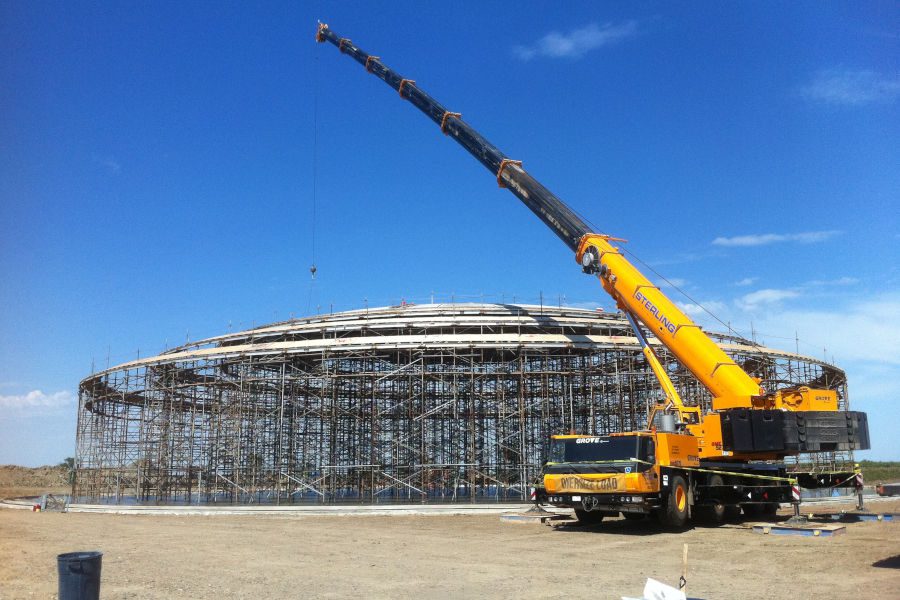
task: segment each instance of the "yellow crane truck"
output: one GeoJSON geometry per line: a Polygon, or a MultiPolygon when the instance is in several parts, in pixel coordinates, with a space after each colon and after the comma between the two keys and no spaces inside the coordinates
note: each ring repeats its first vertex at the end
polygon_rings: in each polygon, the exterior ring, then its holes
{"type": "Polygon", "coordinates": [[[542,488],[536,490],[537,501],[572,509],[581,522],[597,522],[610,515],[640,518],[653,513],[668,527],[684,527],[694,515],[718,523],[731,514],[772,512],[782,502],[799,502],[799,486],[811,488],[857,485],[854,471],[822,473],[788,473],[783,458],[800,454],[868,449],[869,445],[866,413],[840,410],[836,391],[802,386],[775,390],[763,390],[759,379],[750,375],[630,262],[617,244],[624,241],[593,230],[573,211],[526,171],[521,162],[508,157],[465,122],[460,113],[449,111],[419,87],[414,80],[402,76],[321,22],[316,33],[317,42],[330,43],[391,87],[435,123],[443,134],[459,143],[495,176],[499,186],[512,192],[572,250],[584,273],[596,277],[630,322],[645,357],[661,385],[663,400],[650,409],[646,430],[593,435],[558,435],[551,437],[542,488]],[[702,383],[712,396],[709,410],[703,413],[696,399],[684,404],[648,339],[650,334],[702,383]]]}

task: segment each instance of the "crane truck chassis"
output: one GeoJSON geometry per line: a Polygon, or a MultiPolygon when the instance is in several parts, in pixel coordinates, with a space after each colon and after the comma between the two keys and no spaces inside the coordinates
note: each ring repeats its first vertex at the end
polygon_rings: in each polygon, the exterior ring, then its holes
{"type": "Polygon", "coordinates": [[[781,503],[799,503],[799,486],[809,489],[836,488],[857,488],[859,482],[854,471],[807,474],[788,472],[784,463],[779,461],[735,462],[700,461],[697,455],[697,440],[695,436],[655,430],[601,436],[579,435],[552,435],[548,461],[543,468],[543,485],[535,489],[535,502],[574,510],[578,520],[589,525],[620,514],[627,519],[641,519],[649,515],[657,517],[665,526],[678,529],[694,520],[709,524],[717,524],[746,515],[756,517],[773,516],[781,503]]]}
{"type": "Polygon", "coordinates": [[[801,454],[869,449],[866,413],[840,410],[836,390],[801,386],[768,391],[728,355],[625,257],[617,244],[625,240],[594,232],[574,211],[527,172],[520,161],[508,157],[455,113],[438,103],[413,80],[405,78],[346,38],[339,36],[324,23],[318,23],[316,42],[330,43],[380,79],[434,122],[443,134],[457,142],[494,175],[499,187],[508,189],[572,250],[584,273],[595,276],[630,323],[643,354],[659,382],[664,398],[649,410],[647,430],[595,435],[559,435],[551,437],[549,456],[543,471],[543,485],[535,491],[536,501],[573,509],[580,520],[594,522],[619,512],[629,519],[655,513],[667,526],[684,527],[694,513],[716,522],[742,511],[755,514],[769,512],[783,502],[799,503],[799,488],[860,487],[861,479],[855,471],[789,473],[782,459],[801,454]],[[684,403],[647,338],[652,334],[711,394],[710,410],[702,412],[698,401],[684,403]]]}

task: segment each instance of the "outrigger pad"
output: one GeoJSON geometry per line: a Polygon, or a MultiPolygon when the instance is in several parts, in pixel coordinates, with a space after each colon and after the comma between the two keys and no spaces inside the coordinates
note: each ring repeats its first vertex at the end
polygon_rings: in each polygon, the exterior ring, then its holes
{"type": "Polygon", "coordinates": [[[723,449],[741,453],[754,452],[783,452],[787,453],[862,450],[870,448],[866,413],[851,411],[802,411],[794,412],[777,410],[731,409],[722,412],[723,449]]]}

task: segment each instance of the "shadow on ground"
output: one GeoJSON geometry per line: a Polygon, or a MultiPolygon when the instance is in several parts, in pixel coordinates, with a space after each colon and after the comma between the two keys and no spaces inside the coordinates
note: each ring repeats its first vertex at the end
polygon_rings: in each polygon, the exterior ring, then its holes
{"type": "Polygon", "coordinates": [[[873,567],[883,568],[900,569],[900,555],[896,555],[872,563],[873,567]]]}

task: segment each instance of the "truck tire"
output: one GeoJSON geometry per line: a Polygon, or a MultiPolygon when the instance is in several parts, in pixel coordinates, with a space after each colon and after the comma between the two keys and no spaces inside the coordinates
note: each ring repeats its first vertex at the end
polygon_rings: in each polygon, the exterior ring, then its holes
{"type": "MultiPolygon", "coordinates": [[[[726,506],[720,502],[717,503],[695,506],[694,510],[697,516],[704,522],[709,525],[719,525],[724,522],[726,514],[726,506]]],[[[714,486],[719,486],[723,485],[723,480],[720,475],[714,474],[707,480],[707,485],[714,486]]]]}
{"type": "Polygon", "coordinates": [[[599,524],[603,519],[605,515],[599,511],[587,511],[579,509],[575,509],[575,515],[578,522],[584,525],[588,525],[599,524]]]}
{"type": "Polygon", "coordinates": [[[682,475],[673,475],[672,477],[668,495],[665,506],[661,508],[658,514],[661,522],[665,527],[676,529],[681,529],[685,527],[688,521],[689,513],[689,489],[685,480],[682,475]]]}

